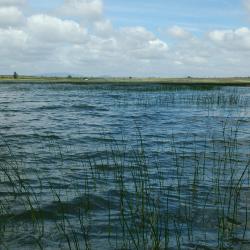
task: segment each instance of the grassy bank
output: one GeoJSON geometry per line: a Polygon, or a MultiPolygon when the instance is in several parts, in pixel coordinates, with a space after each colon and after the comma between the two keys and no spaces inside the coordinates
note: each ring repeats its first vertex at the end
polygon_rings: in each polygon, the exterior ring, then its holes
{"type": "Polygon", "coordinates": [[[13,78],[13,76],[5,76],[1,75],[0,78],[0,83],[58,83],[81,84],[102,84],[106,83],[119,84],[135,84],[133,83],[142,84],[152,83],[167,84],[194,85],[219,85],[250,86],[250,77],[221,78],[161,78],[153,77],[145,78],[121,77],[117,78],[113,77],[56,77],[24,76],[20,76],[16,79],[13,78]]]}

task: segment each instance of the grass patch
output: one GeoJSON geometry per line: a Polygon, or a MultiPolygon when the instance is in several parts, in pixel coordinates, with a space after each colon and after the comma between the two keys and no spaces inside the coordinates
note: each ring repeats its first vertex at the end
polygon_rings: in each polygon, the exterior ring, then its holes
{"type": "Polygon", "coordinates": [[[0,83],[45,83],[49,84],[56,83],[82,84],[128,84],[126,85],[135,84],[165,84],[172,85],[205,86],[203,85],[214,86],[250,86],[250,77],[243,77],[221,78],[168,78],[150,77],[146,78],[132,77],[81,77],[54,77],[32,76],[25,76],[21,75],[16,79],[12,76],[2,75],[0,78],[0,83]]]}

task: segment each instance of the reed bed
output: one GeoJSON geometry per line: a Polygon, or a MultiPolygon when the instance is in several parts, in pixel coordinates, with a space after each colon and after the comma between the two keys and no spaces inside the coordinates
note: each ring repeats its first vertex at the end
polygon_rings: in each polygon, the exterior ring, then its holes
{"type": "Polygon", "coordinates": [[[150,107],[162,107],[166,106],[167,107],[183,105],[192,105],[207,108],[205,109],[220,108],[224,108],[235,107],[240,108],[249,107],[250,102],[248,96],[244,96],[236,89],[231,89],[227,91],[223,90],[219,90],[207,92],[203,91],[190,91],[190,89],[173,89],[169,91],[163,89],[159,91],[157,95],[154,95],[154,92],[146,91],[137,92],[133,94],[133,99],[129,98],[126,94],[121,98],[116,101],[116,105],[121,106],[139,106],[147,108],[150,107]],[[182,93],[179,92],[182,91],[182,93]]]}

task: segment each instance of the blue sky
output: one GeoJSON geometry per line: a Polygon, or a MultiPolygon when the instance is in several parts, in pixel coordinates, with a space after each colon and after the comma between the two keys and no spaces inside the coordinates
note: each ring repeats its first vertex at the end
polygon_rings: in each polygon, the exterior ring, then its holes
{"type": "Polygon", "coordinates": [[[197,0],[171,0],[145,1],[139,0],[127,1],[107,0],[105,9],[108,16],[118,25],[142,25],[152,29],[159,27],[163,27],[167,25],[175,25],[177,24],[182,25],[196,29],[198,26],[207,28],[208,27],[212,28],[217,27],[232,27],[244,24],[244,18],[242,14],[243,11],[241,2],[238,0],[231,0],[221,1],[207,0],[203,1],[197,0]]]}
{"type": "MultiPolygon", "coordinates": [[[[138,0],[104,0],[104,7],[105,15],[110,18],[115,26],[144,26],[151,30],[157,31],[160,28],[168,26],[177,25],[183,26],[194,31],[202,32],[208,29],[221,28],[225,29],[228,28],[234,28],[246,25],[249,20],[245,12],[243,4],[240,0],[178,0],[156,0],[152,1],[138,0]]],[[[41,1],[33,0],[29,0],[29,3],[35,11],[39,12],[50,11],[59,6],[63,3],[63,0],[45,0],[41,1]]]]}
{"type": "Polygon", "coordinates": [[[144,76],[148,75],[171,76],[184,76],[188,74],[203,76],[250,75],[247,69],[243,67],[248,61],[250,54],[250,0],[156,0],[152,1],[132,0],[45,0],[41,1],[33,0],[0,0],[0,45],[5,48],[0,51],[0,56],[8,56],[9,60],[4,63],[0,64],[0,73],[6,73],[18,67],[19,71],[26,73],[54,73],[52,72],[95,75],[101,74],[114,75],[133,75],[144,76]],[[19,52],[14,54],[15,49],[19,52]]]}

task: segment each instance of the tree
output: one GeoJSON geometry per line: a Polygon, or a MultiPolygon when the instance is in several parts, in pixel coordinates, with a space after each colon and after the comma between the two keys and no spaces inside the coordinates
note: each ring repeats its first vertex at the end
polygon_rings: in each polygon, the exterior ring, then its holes
{"type": "Polygon", "coordinates": [[[14,79],[17,79],[18,77],[17,71],[16,73],[15,71],[13,75],[14,79]]]}

